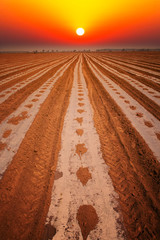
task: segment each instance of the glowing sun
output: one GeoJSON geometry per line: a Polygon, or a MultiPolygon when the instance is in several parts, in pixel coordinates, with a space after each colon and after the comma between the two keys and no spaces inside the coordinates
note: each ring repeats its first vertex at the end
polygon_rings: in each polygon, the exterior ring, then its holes
{"type": "Polygon", "coordinates": [[[76,31],[77,35],[82,36],[85,32],[83,28],[78,28],[76,31]]]}

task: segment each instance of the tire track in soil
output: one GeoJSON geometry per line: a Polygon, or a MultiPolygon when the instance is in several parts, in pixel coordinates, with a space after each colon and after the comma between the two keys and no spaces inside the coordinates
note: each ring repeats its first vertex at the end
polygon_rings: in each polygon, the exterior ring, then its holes
{"type": "Polygon", "coordinates": [[[128,232],[128,239],[141,240],[159,239],[160,233],[159,223],[160,221],[160,193],[159,189],[160,177],[160,167],[158,162],[142,138],[132,126],[121,110],[111,98],[97,78],[94,75],[89,68],[85,59],[83,59],[83,71],[86,81],[89,93],[89,97],[94,111],[94,118],[95,126],[100,137],[101,147],[104,159],[110,168],[109,173],[112,179],[115,189],[119,195],[119,200],[126,228],[128,232]]]}
{"type": "MultiPolygon", "coordinates": [[[[64,62],[62,63],[50,70],[39,78],[37,79],[33,82],[29,83],[23,88],[19,90],[12,95],[1,104],[0,105],[0,122],[1,122],[14,111],[19,107],[21,103],[25,101],[27,97],[31,94],[37,89],[41,86],[51,77],[65,64],[64,62]]],[[[67,64],[68,61],[66,61],[67,64]]]]}
{"type": "Polygon", "coordinates": [[[0,182],[0,224],[1,228],[0,233],[0,239],[4,240],[8,239],[12,240],[34,240],[41,239],[44,229],[44,223],[50,202],[50,198],[54,175],[54,171],[56,167],[58,154],[60,148],[61,134],[64,118],[67,108],[73,80],[73,70],[77,59],[68,68],[60,79],[58,79],[49,95],[41,107],[33,123],[27,133],[17,153],[14,157],[12,161],[0,182]]]}
{"type": "Polygon", "coordinates": [[[131,96],[138,102],[147,110],[159,120],[160,120],[160,107],[154,102],[146,96],[143,93],[136,89],[131,85],[123,79],[123,81],[122,82],[121,78],[107,70],[102,66],[101,67],[100,63],[95,62],[94,60],[90,58],[91,60],[94,64],[101,72],[107,76],[114,82],[118,85],[131,96]]]}

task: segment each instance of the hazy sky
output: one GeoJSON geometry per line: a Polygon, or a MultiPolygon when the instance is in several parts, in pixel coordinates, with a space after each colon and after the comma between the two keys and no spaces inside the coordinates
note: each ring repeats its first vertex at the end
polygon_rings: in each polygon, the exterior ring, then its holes
{"type": "Polygon", "coordinates": [[[98,48],[160,48],[160,0],[95,0],[60,0],[1,0],[0,7],[0,50],[19,50],[46,49],[82,49],[89,48],[93,49],[98,48]],[[79,26],[85,29],[85,34],[81,36],[76,35],[76,30],[79,26]]]}

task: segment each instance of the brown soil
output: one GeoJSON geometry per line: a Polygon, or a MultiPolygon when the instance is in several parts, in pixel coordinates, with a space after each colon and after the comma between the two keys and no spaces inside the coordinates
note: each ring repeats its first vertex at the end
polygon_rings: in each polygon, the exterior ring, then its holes
{"type": "Polygon", "coordinates": [[[95,229],[97,224],[98,224],[98,217],[96,212],[94,208],[92,207],[94,206],[88,205],[82,205],[78,210],[77,214],[77,218],[79,226],[80,226],[83,238],[83,240],[86,240],[90,232],[91,231],[95,229]]]}
{"type": "Polygon", "coordinates": [[[0,151],[4,150],[7,146],[7,144],[5,143],[0,142],[0,151]]]}
{"type": "MultiPolygon", "coordinates": [[[[23,88],[12,94],[7,100],[0,104],[0,122],[3,120],[19,107],[21,103],[25,101],[27,97],[35,91],[51,77],[56,73],[58,69],[64,65],[64,63],[62,64],[60,64],[47,72],[36,80],[23,87],[23,88]]],[[[41,90],[40,92],[42,92],[41,90]]]]}
{"type": "Polygon", "coordinates": [[[139,134],[134,128],[114,100],[110,96],[99,81],[92,72],[84,59],[83,66],[83,70],[89,92],[89,96],[94,112],[94,118],[95,126],[99,135],[103,157],[106,163],[110,168],[109,173],[113,182],[114,187],[119,196],[120,207],[123,214],[124,223],[127,230],[128,239],[140,240],[145,239],[159,239],[160,233],[159,223],[160,221],[160,193],[159,189],[160,177],[160,165],[147,145],[139,134]]]}
{"type": "Polygon", "coordinates": [[[78,98],[79,101],[82,101],[84,99],[82,98],[78,98]]]}
{"type": "Polygon", "coordinates": [[[77,129],[76,132],[79,136],[82,136],[83,134],[83,130],[81,129],[77,129]]]}
{"type": "Polygon", "coordinates": [[[10,129],[8,130],[6,130],[3,134],[3,138],[6,138],[11,134],[12,130],[10,129]]]}
{"type": "Polygon", "coordinates": [[[82,155],[87,152],[87,147],[86,149],[85,144],[77,144],[76,147],[76,153],[79,155],[80,159],[82,155]]]}
{"type": "MultiPolygon", "coordinates": [[[[98,68],[101,72],[107,76],[114,82],[119,85],[122,89],[130,95],[137,101],[152,114],[159,120],[160,120],[160,106],[150,99],[145,95],[141,92],[135,88],[126,81],[123,78],[123,82],[122,79],[120,77],[111,72],[107,70],[102,66],[99,63],[95,62],[92,58],[92,61],[98,68]]],[[[158,88],[156,84],[156,89],[158,88]]],[[[160,88],[159,86],[159,90],[160,92],[160,88]]]]}
{"type": "MultiPolygon", "coordinates": [[[[55,59],[54,61],[53,55],[52,57],[48,57],[48,60],[47,58],[42,60],[42,56],[39,55],[40,59],[41,57],[40,61],[39,61],[37,56],[36,55],[33,63],[33,58],[34,56],[31,57],[31,59],[26,59],[26,55],[25,57],[23,54],[23,58],[20,59],[21,65],[24,61],[26,64],[26,60],[28,61],[29,65],[22,68],[21,67],[17,67],[17,69],[15,69],[10,73],[9,74],[7,69],[5,76],[0,76],[0,80],[2,80],[6,78],[11,76],[15,76],[14,80],[10,81],[10,82],[8,86],[9,87],[16,83],[15,81],[19,82],[26,79],[26,78],[31,76],[39,71],[44,69],[44,67],[43,65],[47,63],[49,64],[52,63],[54,64],[55,59]],[[20,74],[24,72],[24,74],[26,70],[33,70],[33,71],[29,73],[23,75],[23,77],[21,76],[18,77],[15,75],[20,73],[20,74]],[[40,69],[36,70],[33,69],[34,67],[39,67],[40,65],[40,69]]],[[[18,59],[20,55],[18,54],[19,55],[14,54],[13,57],[17,59],[18,59]]],[[[71,59],[72,56],[68,58],[68,60],[71,59]]],[[[11,56],[7,57],[11,59],[11,56]]]]}
{"type": "Polygon", "coordinates": [[[124,97],[123,96],[119,96],[119,98],[124,99],[124,97]]]}
{"type": "Polygon", "coordinates": [[[77,120],[77,123],[78,121],[81,125],[83,121],[83,117],[78,118],[78,117],[74,120],[77,120]]]}
{"type": "Polygon", "coordinates": [[[80,109],[77,110],[80,114],[84,112],[84,110],[80,109]]]}
{"type": "Polygon", "coordinates": [[[142,116],[143,118],[143,113],[139,113],[139,112],[135,115],[141,118],[142,116]]]}
{"type": "Polygon", "coordinates": [[[153,127],[152,123],[148,121],[144,121],[145,125],[148,127],[153,127]]]}
{"type": "MultiPolygon", "coordinates": [[[[56,171],[57,161],[61,143],[61,136],[65,114],[66,114],[73,82],[73,71],[76,60],[59,79],[54,85],[50,93],[45,101],[41,106],[31,126],[25,136],[17,152],[0,181],[0,240],[45,240],[52,239],[56,233],[56,228],[51,225],[51,221],[45,226],[45,222],[51,199],[51,194],[54,181],[62,177],[64,173],[56,171]]],[[[103,158],[109,167],[109,173],[115,189],[118,194],[119,206],[115,210],[122,213],[127,235],[127,239],[138,240],[159,240],[160,234],[160,192],[159,188],[160,180],[160,165],[147,145],[116,103],[110,96],[89,68],[83,57],[83,70],[88,89],[89,96],[94,112],[94,123],[100,139],[103,158]]],[[[48,72],[36,81],[29,84],[9,97],[4,103],[0,104],[0,122],[17,109],[31,93],[40,88],[60,67],[60,65],[48,72]]],[[[98,217],[94,208],[90,205],[81,205],[77,212],[77,220],[80,227],[84,240],[86,240],[90,232],[95,229],[98,222],[98,217]]],[[[151,100],[145,99],[126,82],[115,76],[107,72],[97,64],[97,67],[106,75],[113,78],[115,82],[144,106],[149,109],[153,108],[153,112],[158,116],[158,110],[151,100]]],[[[23,58],[27,58],[30,63],[29,69],[34,62],[38,66],[44,63],[53,61],[52,57],[48,59],[49,54],[26,55],[18,54],[19,62],[26,63],[23,58]]],[[[80,167],[76,175],[83,185],[87,184],[87,181],[92,178],[91,174],[87,168],[80,167]]],[[[152,63],[151,53],[148,55],[144,53],[141,62],[160,68],[158,57],[154,52],[155,63],[152,63]]],[[[19,77],[3,85],[4,89],[20,82],[29,76],[34,74],[34,70],[29,74],[24,75],[24,79],[19,77]]],[[[26,110],[19,115],[9,120],[11,124],[17,124],[28,116],[26,110]]],[[[84,143],[76,145],[76,152],[80,157],[88,151],[84,143]]],[[[5,55],[6,63],[12,66],[15,61],[15,55],[5,55]]],[[[119,53],[119,57],[124,56],[131,56],[138,60],[138,53],[132,53],[124,55],[119,53]]],[[[146,86],[149,86],[156,90],[158,85],[146,80],[146,86]]],[[[8,130],[3,133],[3,137],[7,138],[10,134],[12,130],[8,130]]],[[[0,142],[0,151],[6,148],[7,144],[0,142]]],[[[81,125],[83,121],[83,117],[74,119],[81,125]]],[[[80,137],[83,133],[82,129],[77,129],[76,132],[80,137]]],[[[17,67],[13,75],[22,71],[17,67]]],[[[143,83],[145,79],[133,77],[143,83]]],[[[136,113],[137,117],[143,117],[143,113],[136,113]]],[[[32,108],[32,104],[29,104],[24,107],[32,108]]],[[[156,133],[157,137],[160,141],[160,133],[156,133]]],[[[6,76],[12,76],[12,73],[8,74],[6,70],[6,76]]],[[[84,103],[77,103],[81,108],[84,103]]],[[[150,122],[147,122],[148,127],[152,127],[150,122]]],[[[78,98],[79,102],[85,99],[78,98]]],[[[123,101],[129,104],[128,100],[123,101]]],[[[120,70],[119,66],[119,71],[128,72],[120,70]]]]}
{"type": "MultiPolygon", "coordinates": [[[[22,82],[20,81],[24,81],[28,78],[32,76],[42,70],[46,68],[44,67],[41,68],[37,70],[33,70],[33,71],[22,76],[18,77],[15,76],[15,79],[12,80],[8,82],[1,85],[0,93],[2,91],[3,91],[8,88],[13,86],[17,83],[22,82]]],[[[13,88],[13,90],[15,90],[18,88],[13,88]]],[[[26,72],[26,69],[25,70],[26,72]]],[[[12,74],[13,76],[13,73],[12,74]]]]}
{"type": "Polygon", "coordinates": [[[56,228],[54,227],[50,224],[46,224],[45,227],[44,234],[42,240],[49,240],[53,238],[56,234],[56,228]]]}
{"type": "Polygon", "coordinates": [[[19,123],[19,122],[27,118],[28,117],[27,114],[28,112],[27,111],[23,111],[23,112],[19,114],[19,115],[8,120],[8,123],[10,123],[14,125],[20,124],[19,123]]]}
{"type": "Polygon", "coordinates": [[[44,233],[42,239],[43,240],[49,240],[53,238],[56,234],[56,228],[53,226],[51,224],[52,217],[50,217],[50,219],[49,223],[45,225],[44,233]]]}
{"type": "Polygon", "coordinates": [[[156,133],[157,138],[160,140],[160,133],[156,133]]]}
{"type": "Polygon", "coordinates": [[[63,176],[63,173],[62,172],[56,171],[54,175],[54,180],[57,180],[63,176]]]}
{"type": "Polygon", "coordinates": [[[29,104],[25,105],[25,107],[31,108],[33,105],[34,104],[29,104]]]}
{"type": "MultiPolygon", "coordinates": [[[[146,70],[146,71],[142,70],[133,68],[132,66],[126,66],[123,62],[128,64],[129,63],[131,62],[125,62],[121,59],[122,60],[118,62],[118,64],[113,60],[110,58],[110,62],[116,63],[119,66],[114,66],[111,64],[107,63],[108,67],[109,66],[113,68],[114,68],[121,73],[128,75],[137,80],[138,80],[143,83],[145,82],[146,85],[150,87],[156,88],[158,85],[153,82],[143,78],[144,77],[140,77],[134,74],[131,74],[129,70],[131,69],[135,71],[136,72],[138,72],[149,76],[152,76],[160,79],[160,77],[156,75],[153,73],[151,73],[147,72],[147,71],[149,69],[154,70],[150,67],[151,68],[147,67],[146,70]],[[126,70],[122,69],[121,66],[126,68],[126,70]],[[146,72],[148,73],[146,74],[146,72]]],[[[142,67],[141,65],[137,65],[132,63],[133,65],[142,67]]],[[[102,62],[106,64],[106,63],[104,60],[101,60],[102,62]]],[[[144,65],[143,68],[145,68],[144,65]]],[[[158,88],[160,89],[159,86],[158,88]]],[[[158,71],[160,71],[159,69],[158,71]]]]}
{"type": "Polygon", "coordinates": [[[32,102],[34,102],[38,101],[38,99],[32,99],[32,102]]]}
{"type": "Polygon", "coordinates": [[[89,180],[92,179],[91,173],[89,171],[87,167],[83,168],[84,167],[80,167],[76,173],[78,179],[80,180],[84,187],[84,185],[86,185],[89,180]]]}
{"type": "Polygon", "coordinates": [[[130,109],[135,110],[136,110],[136,107],[132,105],[131,107],[130,105],[130,109]]]}
{"type": "Polygon", "coordinates": [[[80,107],[85,105],[83,104],[85,103],[78,103],[78,104],[80,107]]]}
{"type": "Polygon", "coordinates": [[[19,149],[8,168],[4,174],[0,182],[0,227],[1,225],[0,236],[0,240],[17,240],[21,239],[26,240],[34,240],[41,239],[43,235],[46,217],[49,208],[54,177],[61,140],[61,134],[65,115],[68,106],[73,80],[73,70],[75,65],[75,61],[55,84],[50,94],[42,105],[31,126],[21,144],[19,149]]]}

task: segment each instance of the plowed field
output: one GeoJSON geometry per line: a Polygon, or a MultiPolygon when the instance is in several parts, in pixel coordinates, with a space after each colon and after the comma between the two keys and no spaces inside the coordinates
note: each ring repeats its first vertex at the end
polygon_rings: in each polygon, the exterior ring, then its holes
{"type": "Polygon", "coordinates": [[[119,239],[160,240],[160,56],[159,52],[117,52],[97,53],[72,53],[0,54],[0,240],[65,240],[69,239],[82,240],[114,240],[119,239]]]}

